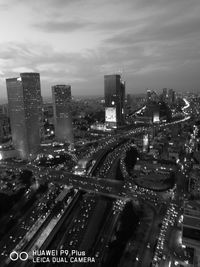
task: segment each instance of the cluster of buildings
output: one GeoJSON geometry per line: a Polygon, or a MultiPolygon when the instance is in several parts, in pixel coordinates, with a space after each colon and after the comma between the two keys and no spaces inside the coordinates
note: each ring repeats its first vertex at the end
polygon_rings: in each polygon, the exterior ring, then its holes
{"type": "Polygon", "coordinates": [[[159,94],[153,90],[151,90],[147,89],[146,95],[134,97],[130,95],[127,95],[127,100],[126,104],[128,113],[131,115],[132,122],[134,121],[138,123],[156,124],[162,122],[170,122],[172,119],[173,112],[172,111],[176,109],[179,98],[177,98],[176,92],[172,89],[170,89],[164,88],[161,94],[159,94]],[[134,102],[135,108],[136,109],[132,109],[132,107],[134,102]],[[132,116],[131,114],[132,111],[132,116]]]}
{"type": "Polygon", "coordinates": [[[161,128],[157,127],[157,128],[153,125],[148,131],[144,132],[144,134],[134,139],[134,142],[137,146],[138,150],[142,153],[142,152],[149,156],[152,156],[157,159],[166,160],[171,161],[175,163],[179,157],[185,156],[184,155],[185,141],[186,135],[187,137],[187,132],[185,132],[185,137],[184,135],[182,139],[180,136],[181,129],[178,125],[174,125],[173,129],[167,130],[163,130],[161,126],[161,128]]]}
{"type": "MultiPolygon", "coordinates": [[[[43,118],[42,105],[43,107],[41,92],[40,77],[39,73],[21,73],[19,77],[6,79],[7,92],[8,98],[8,109],[12,138],[12,144],[21,159],[28,159],[35,155],[39,150],[42,132],[43,118]]],[[[52,87],[53,109],[54,114],[55,136],[58,141],[69,142],[72,146],[73,144],[72,123],[70,115],[71,86],[65,85],[57,85],[52,87]]]]}
{"type": "Polygon", "coordinates": [[[162,92],[159,96],[154,90],[147,90],[147,96],[146,94],[147,103],[151,101],[156,101],[154,102],[162,101],[169,104],[170,105],[175,104],[177,98],[176,93],[173,89],[170,89],[164,88],[163,87],[162,92]]]}
{"type": "MultiPolygon", "coordinates": [[[[74,140],[73,127],[77,128],[77,134],[80,118],[84,123],[84,115],[77,120],[72,121],[72,113],[74,102],[72,102],[71,89],[71,85],[58,85],[52,86],[52,103],[43,103],[41,93],[40,77],[39,73],[21,73],[19,77],[6,79],[8,99],[8,106],[1,106],[0,113],[0,138],[2,142],[9,133],[12,137],[11,148],[14,147],[16,155],[23,159],[28,159],[35,155],[39,150],[41,141],[46,137],[55,136],[55,141],[68,143],[72,150],[74,147],[74,140]]],[[[97,122],[89,125],[86,123],[86,130],[106,132],[124,127],[126,124],[127,103],[132,101],[130,95],[125,98],[125,83],[120,74],[104,75],[104,99],[103,108],[105,113],[104,122],[97,122]]],[[[145,108],[135,114],[134,121],[140,120],[144,123],[157,123],[171,120],[171,114],[168,105],[174,103],[176,99],[176,95],[174,90],[164,88],[162,94],[158,95],[153,91],[147,90],[146,98],[140,97],[139,105],[145,108]]],[[[144,143],[148,144],[148,136],[144,136],[144,143]]],[[[143,145],[144,149],[149,149],[148,145],[143,145]]],[[[79,128],[84,128],[82,123],[79,128]]]]}
{"type": "MultiPolygon", "coordinates": [[[[39,150],[41,141],[44,136],[50,136],[55,134],[55,141],[68,143],[72,150],[74,147],[74,140],[72,116],[72,106],[71,85],[58,85],[52,86],[52,103],[43,104],[41,93],[40,77],[40,73],[21,73],[19,77],[6,79],[8,102],[8,106],[1,106],[0,113],[0,137],[1,141],[5,141],[5,136],[12,137],[9,148],[6,147],[7,153],[1,154],[1,157],[8,157],[11,155],[20,157],[22,159],[29,159],[35,156],[39,150]]],[[[119,127],[125,123],[125,82],[122,80],[120,75],[105,75],[104,79],[105,97],[105,122],[103,125],[96,125],[91,127],[103,130],[111,129],[119,127]]]]}

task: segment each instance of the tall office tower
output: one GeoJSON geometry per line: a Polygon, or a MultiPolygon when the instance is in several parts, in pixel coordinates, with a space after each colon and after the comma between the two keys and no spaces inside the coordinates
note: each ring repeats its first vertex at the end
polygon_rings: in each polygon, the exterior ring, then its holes
{"type": "Polygon", "coordinates": [[[7,90],[8,100],[8,105],[11,127],[11,131],[12,135],[13,145],[18,152],[22,159],[28,159],[38,151],[40,142],[40,138],[39,119],[41,112],[41,96],[40,77],[39,73],[21,73],[19,78],[12,78],[6,79],[7,90]]]}
{"type": "Polygon", "coordinates": [[[125,82],[121,80],[121,75],[115,74],[117,75],[105,75],[104,78],[105,101],[105,123],[111,127],[116,127],[122,125],[124,122],[124,116],[125,110],[124,112],[125,102],[125,82]]]}
{"type": "Polygon", "coordinates": [[[174,104],[176,99],[176,95],[174,90],[173,89],[169,89],[168,94],[168,100],[169,104],[174,104]]]}
{"type": "Polygon", "coordinates": [[[127,105],[130,106],[132,105],[132,96],[129,94],[127,94],[127,105]]]}
{"type": "Polygon", "coordinates": [[[54,113],[55,135],[57,140],[64,142],[68,142],[71,146],[73,148],[74,141],[73,134],[72,120],[71,111],[71,86],[69,85],[54,85],[56,86],[52,86],[53,109],[54,113]]]}
{"type": "Polygon", "coordinates": [[[151,101],[151,95],[152,93],[150,89],[147,89],[146,100],[147,98],[147,103],[151,101]]]}
{"type": "Polygon", "coordinates": [[[168,95],[167,92],[167,88],[163,88],[162,92],[162,96],[161,97],[162,101],[166,102],[167,100],[168,95]]]}

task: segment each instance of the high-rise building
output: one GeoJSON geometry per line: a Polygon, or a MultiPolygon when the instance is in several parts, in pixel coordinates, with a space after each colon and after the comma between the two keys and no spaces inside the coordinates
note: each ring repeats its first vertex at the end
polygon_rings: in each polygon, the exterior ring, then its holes
{"type": "Polygon", "coordinates": [[[173,89],[169,89],[168,92],[168,100],[169,104],[174,104],[176,99],[176,94],[174,90],[173,89]]]}
{"type": "Polygon", "coordinates": [[[6,115],[2,114],[0,114],[0,141],[1,143],[4,139],[8,139],[10,135],[10,126],[9,119],[6,115]]]}
{"type": "Polygon", "coordinates": [[[121,80],[121,75],[116,74],[114,75],[105,75],[104,78],[105,101],[105,123],[112,127],[116,127],[122,125],[124,122],[124,117],[125,109],[124,111],[125,103],[125,82],[121,80]]]}
{"type": "Polygon", "coordinates": [[[127,105],[130,106],[132,105],[132,96],[129,94],[127,94],[127,105]]]}
{"type": "Polygon", "coordinates": [[[11,128],[12,137],[13,145],[18,152],[21,158],[26,159],[33,155],[38,151],[40,142],[40,131],[39,120],[41,112],[41,96],[40,77],[39,73],[21,73],[19,78],[12,78],[6,79],[7,90],[8,100],[8,105],[11,128]]]}
{"type": "Polygon", "coordinates": [[[146,97],[147,101],[147,103],[151,101],[151,95],[152,93],[150,89],[147,89],[146,97]]]}
{"type": "Polygon", "coordinates": [[[73,129],[72,125],[71,108],[71,86],[69,85],[54,85],[56,86],[52,86],[53,109],[54,113],[55,136],[58,141],[68,142],[72,147],[74,142],[73,137],[73,129]]]}
{"type": "Polygon", "coordinates": [[[161,100],[165,102],[167,101],[168,95],[167,90],[168,92],[167,88],[163,88],[162,91],[161,100]]]}

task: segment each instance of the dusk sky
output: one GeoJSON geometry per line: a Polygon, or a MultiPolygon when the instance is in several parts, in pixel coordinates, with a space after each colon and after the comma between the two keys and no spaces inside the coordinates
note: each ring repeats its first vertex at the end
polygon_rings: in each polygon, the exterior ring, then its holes
{"type": "Polygon", "coordinates": [[[126,93],[133,93],[145,92],[146,88],[155,89],[160,89],[164,87],[173,88],[180,91],[193,90],[197,92],[200,87],[200,0],[195,0],[57,0],[0,0],[0,98],[7,98],[5,78],[16,77],[22,72],[40,72],[43,97],[51,94],[51,85],[58,84],[72,84],[72,95],[103,95],[104,89],[104,74],[122,73],[126,83],[126,93]]]}

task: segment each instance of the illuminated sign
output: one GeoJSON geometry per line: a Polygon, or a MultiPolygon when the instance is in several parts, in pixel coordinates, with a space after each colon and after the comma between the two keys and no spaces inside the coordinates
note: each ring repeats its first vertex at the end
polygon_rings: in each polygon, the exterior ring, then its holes
{"type": "Polygon", "coordinates": [[[116,108],[112,107],[108,107],[106,108],[105,109],[105,121],[108,122],[116,122],[116,108]]]}
{"type": "Polygon", "coordinates": [[[153,123],[157,123],[160,122],[159,113],[160,112],[155,112],[153,115],[153,123]]]}
{"type": "Polygon", "coordinates": [[[147,152],[148,151],[149,139],[148,134],[145,134],[143,137],[143,152],[147,152]]]}

